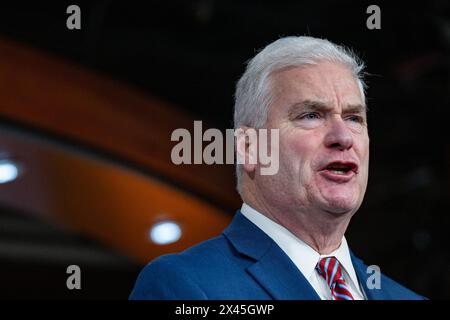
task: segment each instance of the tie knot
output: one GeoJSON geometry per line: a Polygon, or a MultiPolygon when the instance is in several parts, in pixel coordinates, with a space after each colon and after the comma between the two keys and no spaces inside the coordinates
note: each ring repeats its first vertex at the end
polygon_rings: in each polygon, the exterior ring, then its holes
{"type": "Polygon", "coordinates": [[[342,274],[342,269],[340,264],[336,257],[333,256],[331,257],[322,258],[317,265],[317,269],[319,273],[326,281],[328,285],[331,290],[332,297],[336,300],[353,300],[353,296],[348,289],[342,274]]]}
{"type": "Polygon", "coordinates": [[[326,257],[321,259],[318,264],[317,267],[319,274],[325,279],[327,283],[330,288],[333,288],[339,280],[343,281],[341,265],[340,264],[336,257],[332,256],[333,257],[326,257]]]}

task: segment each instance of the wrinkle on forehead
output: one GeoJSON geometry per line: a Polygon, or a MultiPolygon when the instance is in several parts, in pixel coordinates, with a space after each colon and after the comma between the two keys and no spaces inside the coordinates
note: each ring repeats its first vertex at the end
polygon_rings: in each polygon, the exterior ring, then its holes
{"type": "Polygon", "coordinates": [[[324,61],[314,65],[308,65],[300,67],[295,67],[279,70],[272,74],[274,101],[274,105],[281,100],[290,105],[308,100],[319,101],[331,106],[360,105],[365,106],[357,80],[348,68],[342,64],[324,61]]]}

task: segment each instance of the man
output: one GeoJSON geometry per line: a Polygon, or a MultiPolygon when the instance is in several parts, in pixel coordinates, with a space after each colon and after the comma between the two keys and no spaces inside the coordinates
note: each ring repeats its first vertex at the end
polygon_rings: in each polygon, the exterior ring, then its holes
{"type": "Polygon", "coordinates": [[[351,219],[362,203],[368,179],[369,143],[364,86],[361,76],[363,67],[349,51],[326,40],[309,37],[286,37],[278,40],[269,45],[252,59],[237,85],[235,108],[235,128],[243,131],[236,139],[236,151],[240,158],[249,160],[237,166],[238,190],[244,203],[227,229],[221,235],[178,254],[162,256],[151,263],[141,272],[130,298],[135,299],[331,299],[335,300],[372,299],[424,299],[382,274],[378,285],[371,283],[366,265],[352,254],[348,247],[344,234],[351,219]],[[279,129],[279,141],[268,141],[279,154],[279,171],[272,175],[261,174],[261,162],[246,134],[250,129],[279,129]]]}

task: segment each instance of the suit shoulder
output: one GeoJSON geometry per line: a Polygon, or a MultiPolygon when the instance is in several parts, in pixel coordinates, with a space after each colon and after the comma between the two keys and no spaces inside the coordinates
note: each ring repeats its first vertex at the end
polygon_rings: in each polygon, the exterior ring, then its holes
{"type": "Polygon", "coordinates": [[[217,236],[193,246],[179,253],[166,254],[158,257],[149,263],[144,269],[154,269],[158,271],[170,270],[174,268],[183,268],[184,270],[192,268],[198,269],[200,267],[208,260],[209,267],[215,258],[219,258],[221,262],[229,251],[227,241],[223,236],[217,236]]]}
{"type": "Polygon", "coordinates": [[[130,295],[129,299],[134,300],[152,299],[153,300],[188,299],[206,299],[205,294],[191,278],[188,273],[183,272],[183,266],[177,254],[170,254],[159,257],[145,266],[139,274],[137,278],[133,289],[130,295]]]}
{"type": "Polygon", "coordinates": [[[218,236],[194,246],[180,253],[162,255],[149,263],[143,268],[138,277],[134,288],[129,299],[182,299],[187,296],[190,299],[206,299],[204,291],[199,285],[199,278],[204,276],[211,272],[215,264],[223,264],[224,254],[227,250],[227,240],[222,236],[218,236]]]}
{"type": "Polygon", "coordinates": [[[389,294],[393,299],[404,300],[423,300],[428,298],[422,296],[407,288],[398,282],[384,274],[381,274],[381,283],[382,289],[387,290],[389,294]]]}
{"type": "Polygon", "coordinates": [[[402,285],[385,274],[381,272],[380,267],[375,265],[368,266],[360,259],[356,257],[352,253],[352,258],[355,269],[358,273],[359,280],[363,282],[361,284],[365,290],[376,290],[377,293],[379,291],[378,298],[388,300],[423,300],[427,298],[418,294],[402,285]],[[369,283],[378,278],[380,283],[372,289],[368,287],[369,283]],[[377,274],[379,276],[372,277],[377,274]]]}

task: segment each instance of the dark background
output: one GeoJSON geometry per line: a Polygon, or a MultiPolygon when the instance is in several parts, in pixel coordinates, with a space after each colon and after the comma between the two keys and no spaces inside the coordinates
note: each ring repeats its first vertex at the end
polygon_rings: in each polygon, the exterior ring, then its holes
{"type": "MultiPolygon", "coordinates": [[[[132,85],[142,91],[174,103],[195,117],[221,129],[232,128],[233,96],[235,84],[244,70],[246,62],[262,47],[282,36],[307,35],[324,38],[353,48],[367,64],[367,73],[371,151],[369,185],[364,204],[351,223],[347,236],[351,249],[368,264],[378,264],[383,272],[416,291],[430,298],[450,299],[449,204],[449,150],[450,29],[450,1],[433,0],[418,4],[396,2],[308,1],[202,1],[153,1],[133,3],[129,1],[80,1],[55,3],[27,2],[1,3],[0,8],[0,35],[46,51],[102,74],[132,85]],[[67,30],[66,25],[66,8],[70,3],[81,6],[82,30],[67,30]],[[381,7],[381,30],[369,30],[366,26],[366,7],[375,3],[381,7]]],[[[1,217],[21,217],[27,227],[37,231],[19,234],[11,232],[5,223],[0,230],[0,238],[6,241],[14,236],[88,248],[92,254],[88,257],[83,290],[70,293],[65,287],[65,264],[70,258],[49,262],[43,258],[24,261],[0,253],[1,271],[8,274],[2,285],[11,293],[0,292],[1,297],[126,298],[140,268],[79,235],[70,235],[43,223],[4,209],[1,217]],[[92,258],[95,254],[108,256],[99,263],[92,258]]]]}

